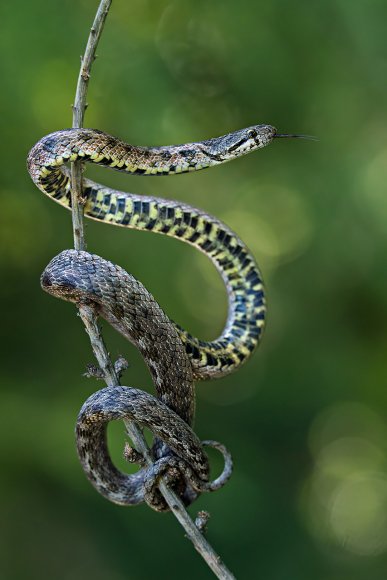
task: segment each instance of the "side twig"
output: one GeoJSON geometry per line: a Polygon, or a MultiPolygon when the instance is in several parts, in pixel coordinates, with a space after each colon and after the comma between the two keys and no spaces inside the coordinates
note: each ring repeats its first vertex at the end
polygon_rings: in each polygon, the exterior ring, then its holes
{"type": "MultiPolygon", "coordinates": [[[[172,512],[185,530],[186,535],[217,577],[223,580],[231,580],[235,578],[225,565],[190,517],[180,499],[162,480],[159,488],[172,512]]],[[[73,128],[82,128],[86,106],[86,99],[92,64],[95,58],[96,50],[111,4],[111,0],[101,0],[89,35],[84,56],[81,59],[81,64],[73,110],[73,128]]],[[[109,386],[119,386],[119,380],[114,366],[110,358],[97,323],[97,316],[92,306],[80,305],[79,314],[84,324],[89,337],[94,354],[103,373],[105,382],[109,386]]],[[[83,220],[82,175],[82,162],[72,163],[71,172],[71,180],[72,218],[75,249],[83,251],[86,247],[83,220]]],[[[124,421],[127,433],[137,449],[143,456],[147,465],[152,465],[153,458],[145,440],[141,429],[134,422],[124,421]]]]}

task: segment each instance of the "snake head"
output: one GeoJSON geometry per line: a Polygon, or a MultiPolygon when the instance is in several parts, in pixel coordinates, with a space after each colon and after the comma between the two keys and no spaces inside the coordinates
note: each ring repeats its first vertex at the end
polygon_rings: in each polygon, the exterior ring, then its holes
{"type": "Polygon", "coordinates": [[[210,157],[220,162],[227,161],[246,154],[256,149],[261,148],[267,145],[272,141],[276,134],[276,128],[269,125],[256,125],[230,133],[221,138],[211,139],[204,141],[202,151],[210,157]]]}
{"type": "Polygon", "coordinates": [[[43,290],[56,297],[76,303],[89,301],[98,302],[98,293],[92,283],[91,277],[94,271],[93,256],[85,252],[73,250],[65,250],[52,259],[43,272],[40,280],[43,290]]]}
{"type": "Polygon", "coordinates": [[[275,136],[277,132],[276,128],[270,125],[259,125],[253,126],[244,130],[247,132],[247,138],[246,143],[250,149],[257,148],[261,148],[269,144],[275,136]]]}

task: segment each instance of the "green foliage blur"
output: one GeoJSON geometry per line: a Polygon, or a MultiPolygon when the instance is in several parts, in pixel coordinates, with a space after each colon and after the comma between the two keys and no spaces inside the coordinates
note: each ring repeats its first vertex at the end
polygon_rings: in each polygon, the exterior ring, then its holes
{"type": "MultiPolygon", "coordinates": [[[[120,189],[175,198],[206,209],[228,223],[249,245],[261,266],[267,286],[269,312],[267,330],[260,350],[240,372],[222,380],[198,385],[196,431],[202,439],[213,438],[225,443],[233,453],[236,470],[229,484],[219,492],[201,497],[189,511],[210,510],[209,539],[238,578],[277,580],[385,580],[387,572],[387,265],[386,261],[387,183],[386,109],[387,49],[385,28],[387,5],[381,0],[272,1],[244,0],[114,0],[100,46],[90,85],[86,126],[102,129],[135,144],[166,144],[205,139],[256,123],[272,123],[281,131],[318,135],[319,142],[281,140],[256,153],[210,171],[156,179],[124,176],[98,168],[87,169],[87,175],[120,189]]],[[[76,456],[73,427],[82,402],[102,384],[81,376],[92,357],[89,342],[74,307],[42,293],[38,277],[52,256],[72,245],[71,214],[42,195],[33,185],[24,167],[28,150],[42,135],[71,125],[71,110],[81,55],[98,0],[15,0],[0,3],[1,92],[1,187],[0,238],[1,295],[0,526],[0,576],[6,580],[35,579],[95,580],[202,579],[213,577],[170,514],[158,515],[145,506],[124,509],[106,501],[87,483],[76,456]]],[[[226,313],[226,293],[212,265],[195,250],[171,239],[87,222],[88,249],[118,263],[142,281],[172,318],[205,339],[220,332],[226,313]]],[[[104,334],[113,358],[122,353],[131,361],[123,383],[153,391],[150,378],[138,353],[104,323],[104,334]]],[[[110,428],[112,454],[121,469],[124,434],[121,424],[110,428]]],[[[221,468],[218,456],[210,454],[215,472],[221,468]]]]}

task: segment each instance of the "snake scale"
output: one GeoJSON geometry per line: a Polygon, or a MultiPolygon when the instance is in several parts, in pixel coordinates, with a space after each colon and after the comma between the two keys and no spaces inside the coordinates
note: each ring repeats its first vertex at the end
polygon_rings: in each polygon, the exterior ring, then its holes
{"type": "MultiPolygon", "coordinates": [[[[113,502],[125,505],[136,504],[145,501],[156,510],[166,510],[167,506],[157,489],[158,478],[164,474],[188,505],[200,492],[216,489],[225,483],[231,472],[231,458],[220,444],[209,442],[223,453],[226,465],[222,474],[215,482],[209,482],[209,464],[201,442],[191,428],[194,416],[194,380],[222,377],[235,370],[248,359],[260,341],[265,322],[265,300],[262,279],[255,260],[239,237],[220,220],[198,209],[176,201],[120,192],[86,179],[83,183],[84,215],[92,219],[130,228],[164,234],[187,242],[206,254],[216,266],[226,285],[229,305],[227,322],[221,335],[213,341],[203,341],[193,336],[169,319],[142,284],[121,268],[95,255],[75,250],[66,250],[53,259],[42,274],[42,287],[51,294],[76,303],[93,303],[100,314],[140,350],[154,380],[157,397],[130,387],[107,387],[93,394],[84,404],[79,415],[76,429],[78,453],[86,475],[99,492],[113,502]],[[106,427],[109,420],[129,418],[150,429],[156,437],[154,448],[156,460],[152,468],[143,468],[131,475],[122,473],[113,465],[107,449],[106,427]]],[[[160,147],[136,147],[97,130],[89,129],[69,129],[55,132],[41,139],[31,150],[28,157],[28,170],[34,182],[40,190],[67,208],[71,207],[70,174],[64,163],[82,160],[137,175],[171,175],[198,170],[223,163],[265,146],[277,137],[299,137],[279,134],[271,125],[257,125],[202,142],[160,147]]],[[[132,461],[141,461],[133,449],[132,461]]]]}

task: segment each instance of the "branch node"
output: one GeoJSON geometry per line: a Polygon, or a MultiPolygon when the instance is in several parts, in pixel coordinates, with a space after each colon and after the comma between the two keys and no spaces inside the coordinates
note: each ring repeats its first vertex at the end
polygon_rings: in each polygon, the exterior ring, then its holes
{"type": "Polygon", "coordinates": [[[115,360],[114,367],[115,371],[118,377],[121,378],[123,374],[129,367],[130,366],[128,362],[124,357],[120,355],[116,361],[115,360]]]}
{"type": "Polygon", "coordinates": [[[202,510],[203,511],[199,511],[195,520],[195,524],[199,531],[204,535],[207,531],[208,522],[210,518],[210,513],[202,510]]]}
{"type": "Polygon", "coordinates": [[[99,367],[91,363],[86,365],[86,373],[83,373],[83,376],[87,378],[94,378],[98,380],[104,380],[105,378],[105,374],[103,370],[99,367]]]}

